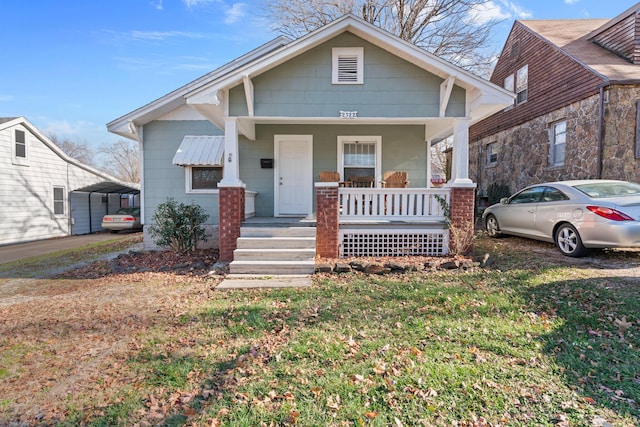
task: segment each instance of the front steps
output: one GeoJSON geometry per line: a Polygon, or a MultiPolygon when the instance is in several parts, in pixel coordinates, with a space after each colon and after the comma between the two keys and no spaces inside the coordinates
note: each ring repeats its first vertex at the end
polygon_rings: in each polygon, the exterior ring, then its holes
{"type": "Polygon", "coordinates": [[[242,226],[241,235],[237,242],[237,248],[234,252],[234,260],[230,264],[230,271],[232,275],[239,274],[262,275],[290,275],[313,274],[315,270],[315,227],[301,226],[242,226]]]}

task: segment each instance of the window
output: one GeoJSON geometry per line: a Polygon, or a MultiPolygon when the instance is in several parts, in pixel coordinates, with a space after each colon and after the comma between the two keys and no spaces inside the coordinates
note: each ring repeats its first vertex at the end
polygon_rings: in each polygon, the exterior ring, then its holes
{"type": "Polygon", "coordinates": [[[14,129],[12,136],[13,136],[12,147],[13,155],[12,159],[12,163],[18,165],[28,165],[28,149],[26,137],[26,131],[19,129],[14,129]]]}
{"type": "Polygon", "coordinates": [[[533,187],[522,191],[516,195],[511,198],[509,202],[511,204],[536,203],[538,203],[545,189],[545,186],[539,186],[537,187],[533,187]]]}
{"type": "Polygon", "coordinates": [[[550,160],[550,164],[553,166],[560,166],[564,164],[565,156],[565,150],[567,129],[567,125],[566,120],[555,124],[553,124],[551,133],[550,160]]]}
{"type": "Polygon", "coordinates": [[[363,58],[364,50],[361,48],[333,48],[332,53],[332,84],[363,84],[363,58]]]}
{"type": "MultiPolygon", "coordinates": [[[[514,74],[511,74],[505,78],[504,81],[504,87],[505,89],[511,91],[509,92],[514,92],[515,90],[515,81],[514,74]]],[[[513,104],[505,108],[505,111],[510,109],[513,108],[513,104]]]]}
{"type": "Polygon", "coordinates": [[[187,193],[199,193],[197,192],[205,193],[216,192],[218,183],[223,179],[223,169],[221,166],[209,167],[193,166],[186,168],[187,193]]]}
{"type": "Polygon", "coordinates": [[[498,147],[496,142],[487,145],[487,164],[490,165],[497,163],[498,157],[498,147]]]}
{"type": "Polygon", "coordinates": [[[526,101],[528,97],[528,65],[525,65],[518,70],[516,76],[516,104],[522,103],[526,101]]]}
{"type": "Polygon", "coordinates": [[[349,181],[354,177],[371,177],[375,183],[380,174],[378,169],[380,164],[381,150],[381,137],[338,137],[338,149],[339,157],[338,161],[342,168],[341,174],[343,181],[349,181]]]}
{"type": "Polygon", "coordinates": [[[54,215],[65,215],[65,191],[64,187],[53,187],[53,209],[54,215]]]}
{"type": "Polygon", "coordinates": [[[543,202],[548,202],[568,200],[569,198],[563,193],[559,190],[555,188],[550,187],[546,187],[540,201],[543,202]]]}

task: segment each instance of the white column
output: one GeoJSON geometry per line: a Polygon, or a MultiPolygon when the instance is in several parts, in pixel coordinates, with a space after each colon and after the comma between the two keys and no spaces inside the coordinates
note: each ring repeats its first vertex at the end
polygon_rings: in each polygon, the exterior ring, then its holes
{"type": "Polygon", "coordinates": [[[449,186],[464,187],[476,186],[468,177],[469,165],[469,119],[457,119],[454,124],[452,163],[451,179],[449,182],[449,186]]]}
{"type": "Polygon", "coordinates": [[[238,141],[237,121],[237,117],[225,117],[225,145],[224,156],[223,179],[220,181],[219,186],[230,187],[244,186],[244,183],[240,180],[239,175],[238,141]]]}

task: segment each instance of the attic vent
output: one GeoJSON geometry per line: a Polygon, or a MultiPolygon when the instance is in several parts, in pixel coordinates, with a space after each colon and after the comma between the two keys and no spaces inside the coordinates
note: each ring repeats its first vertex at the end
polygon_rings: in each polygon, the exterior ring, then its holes
{"type": "Polygon", "coordinates": [[[334,48],[332,54],[333,54],[332,81],[333,84],[363,84],[363,48],[334,48]]]}
{"type": "Polygon", "coordinates": [[[511,48],[510,59],[513,60],[517,60],[520,54],[519,45],[519,40],[518,42],[517,40],[512,43],[511,48]]]}

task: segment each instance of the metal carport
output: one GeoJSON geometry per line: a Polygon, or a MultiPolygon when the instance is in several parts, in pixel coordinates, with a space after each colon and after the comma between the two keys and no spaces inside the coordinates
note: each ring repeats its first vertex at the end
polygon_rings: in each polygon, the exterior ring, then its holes
{"type": "Polygon", "coordinates": [[[133,183],[123,183],[111,181],[105,181],[74,189],[70,194],[71,220],[71,234],[75,235],[82,234],[86,234],[101,230],[101,220],[103,216],[120,208],[120,202],[122,195],[133,195],[131,206],[139,206],[140,185],[133,183]]]}

